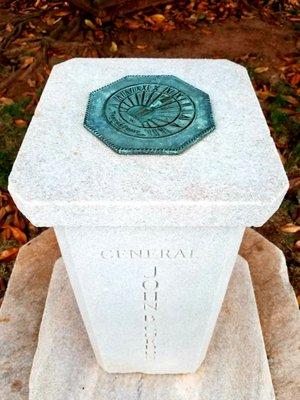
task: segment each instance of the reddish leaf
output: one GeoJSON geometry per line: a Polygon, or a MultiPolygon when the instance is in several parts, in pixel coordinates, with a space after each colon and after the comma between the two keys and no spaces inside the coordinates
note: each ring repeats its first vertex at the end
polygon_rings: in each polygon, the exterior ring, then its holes
{"type": "Polygon", "coordinates": [[[7,262],[13,260],[16,256],[19,250],[19,248],[17,247],[13,247],[2,251],[0,254],[0,261],[4,261],[7,262]]]}
{"type": "Polygon", "coordinates": [[[10,229],[13,235],[13,236],[19,243],[23,244],[27,242],[27,238],[25,233],[20,230],[20,229],[16,227],[10,226],[10,229]]]}

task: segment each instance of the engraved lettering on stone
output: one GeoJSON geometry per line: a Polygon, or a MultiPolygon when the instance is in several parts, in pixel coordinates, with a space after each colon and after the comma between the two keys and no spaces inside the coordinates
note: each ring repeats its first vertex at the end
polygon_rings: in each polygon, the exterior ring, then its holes
{"type": "Polygon", "coordinates": [[[157,352],[157,346],[156,339],[158,331],[157,328],[157,324],[158,296],[158,292],[159,284],[157,276],[157,268],[155,265],[152,269],[150,274],[144,274],[142,285],[144,291],[143,296],[144,320],[144,327],[145,349],[145,358],[148,360],[155,360],[157,352]]]}
{"type": "Polygon", "coordinates": [[[195,253],[193,249],[128,249],[130,250],[122,249],[104,249],[100,251],[100,257],[105,260],[108,259],[167,259],[190,259],[195,258],[195,253]]]}

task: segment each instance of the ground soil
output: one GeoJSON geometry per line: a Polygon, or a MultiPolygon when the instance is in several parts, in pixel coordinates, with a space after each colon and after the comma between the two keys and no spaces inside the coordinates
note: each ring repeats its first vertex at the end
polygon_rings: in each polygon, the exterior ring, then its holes
{"type": "MultiPolygon", "coordinates": [[[[300,186],[296,180],[300,179],[299,118],[299,92],[294,74],[299,43],[297,26],[288,19],[276,14],[254,11],[241,13],[241,17],[229,16],[220,21],[217,17],[213,23],[201,22],[189,23],[185,21],[178,24],[161,27],[156,24],[141,25],[139,21],[150,20],[140,14],[117,20],[103,26],[89,16],[81,14],[77,11],[67,9],[67,21],[54,22],[46,15],[31,16],[27,26],[21,26],[19,35],[14,35],[13,39],[2,49],[0,77],[5,84],[0,85],[0,97],[13,100],[16,106],[12,109],[5,105],[0,114],[0,166],[2,152],[4,159],[2,164],[7,171],[0,180],[0,186],[5,187],[8,173],[48,75],[55,64],[76,56],[109,57],[143,57],[208,58],[225,58],[242,64],[247,68],[267,119],[274,139],[288,175],[294,183],[278,212],[262,227],[257,230],[282,249],[286,256],[289,268],[290,278],[296,292],[300,295],[300,230],[283,228],[288,224],[298,227],[300,223],[300,186]],[[25,126],[16,126],[15,118],[25,121],[25,126]],[[31,44],[25,53],[21,53],[25,42],[31,44]],[[26,58],[33,57],[35,62],[26,66],[26,58]]],[[[16,17],[24,20],[24,14],[17,15],[8,10],[3,10],[0,16],[0,26],[4,27],[2,39],[11,28],[9,24],[16,25],[16,17]]],[[[11,263],[2,263],[2,295],[12,267],[11,263]]],[[[9,241],[0,240],[0,252],[11,245],[9,241]]],[[[155,8],[148,13],[150,17],[154,13],[161,15],[166,9],[155,8]]]]}

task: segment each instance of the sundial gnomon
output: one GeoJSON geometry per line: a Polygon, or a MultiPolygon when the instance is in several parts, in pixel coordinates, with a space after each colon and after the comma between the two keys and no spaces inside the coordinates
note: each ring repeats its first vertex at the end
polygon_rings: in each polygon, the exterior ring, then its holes
{"type": "Polygon", "coordinates": [[[147,83],[143,84],[131,85],[117,91],[109,97],[105,104],[104,109],[105,116],[108,122],[116,129],[128,135],[139,137],[151,138],[164,137],[176,134],[189,126],[193,120],[195,115],[195,106],[192,100],[186,93],[171,86],[163,84],[147,83]]]}

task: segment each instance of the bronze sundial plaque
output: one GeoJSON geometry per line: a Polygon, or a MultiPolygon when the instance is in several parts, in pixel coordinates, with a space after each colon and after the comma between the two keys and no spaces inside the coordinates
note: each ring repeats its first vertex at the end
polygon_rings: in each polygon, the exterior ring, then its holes
{"type": "Polygon", "coordinates": [[[208,94],[174,76],[164,75],[126,76],[121,79],[90,93],[89,100],[84,122],[84,126],[97,137],[118,153],[123,154],[179,154],[209,133],[215,128],[210,101],[208,94]]]}

